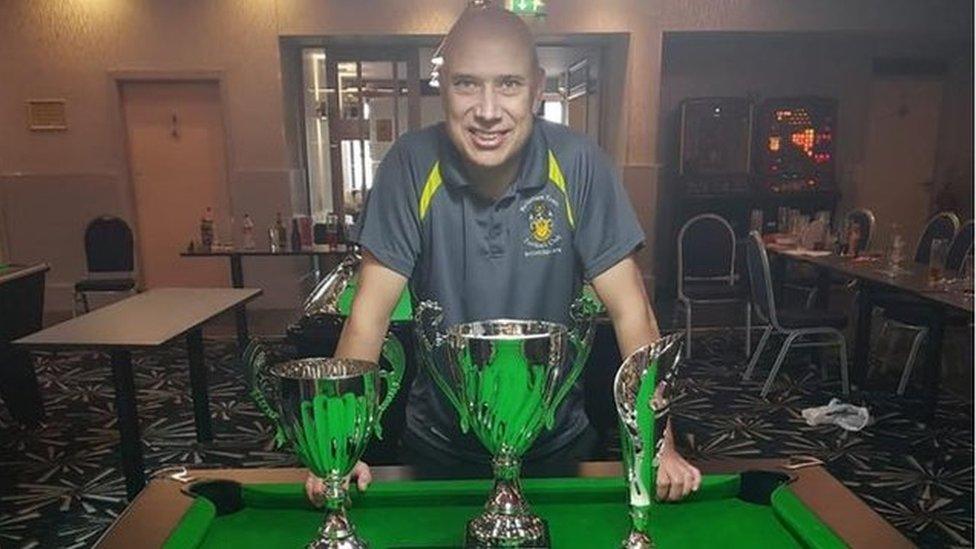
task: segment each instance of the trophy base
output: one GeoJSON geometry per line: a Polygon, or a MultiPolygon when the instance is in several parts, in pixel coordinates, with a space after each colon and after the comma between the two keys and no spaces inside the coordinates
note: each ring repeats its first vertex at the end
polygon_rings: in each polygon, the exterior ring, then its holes
{"type": "Polygon", "coordinates": [[[620,546],[626,549],[653,549],[657,546],[655,544],[649,535],[636,531],[631,531],[628,537],[623,542],[620,546]]]}
{"type": "Polygon", "coordinates": [[[550,549],[551,545],[550,540],[548,526],[544,519],[530,514],[522,514],[514,515],[486,512],[468,522],[466,532],[464,549],[481,549],[501,547],[510,547],[526,549],[550,549]]]}
{"type": "Polygon", "coordinates": [[[318,533],[318,537],[307,545],[307,549],[367,549],[368,546],[365,541],[356,536],[352,525],[342,509],[328,512],[323,524],[318,533]]]}

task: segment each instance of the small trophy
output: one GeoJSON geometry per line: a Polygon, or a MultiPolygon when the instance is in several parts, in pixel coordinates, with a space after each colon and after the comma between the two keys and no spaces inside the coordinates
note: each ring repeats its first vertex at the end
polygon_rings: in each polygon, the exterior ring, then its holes
{"type": "Polygon", "coordinates": [[[628,549],[648,549],[655,546],[648,529],[650,516],[656,488],[657,458],[663,444],[663,433],[667,420],[669,398],[681,352],[681,334],[677,333],[663,338],[632,353],[620,366],[614,381],[614,397],[620,422],[622,455],[629,487],[629,502],[632,525],[630,533],[621,545],[628,549]]]}
{"type": "Polygon", "coordinates": [[[557,323],[531,320],[491,320],[457,325],[441,332],[442,310],[434,301],[423,301],[415,311],[415,322],[422,358],[434,380],[457,411],[462,432],[472,431],[492,455],[494,485],[482,514],[467,522],[465,547],[549,547],[547,522],[532,513],[521,491],[519,478],[521,459],[543,428],[552,428],[558,407],[577,379],[588,356],[593,332],[593,316],[599,307],[586,297],[577,300],[572,307],[573,329],[557,323]]]}
{"type": "Polygon", "coordinates": [[[347,493],[344,481],[364,451],[372,433],[381,438],[380,418],[395,396],[403,374],[402,362],[391,361],[391,370],[383,370],[375,363],[357,360],[328,358],[309,358],[268,365],[267,353],[253,341],[245,352],[244,361],[247,365],[252,397],[260,408],[277,426],[277,443],[289,442],[303,464],[325,481],[325,519],[316,539],[307,544],[309,549],[358,549],[368,547],[357,535],[344,509],[347,493]],[[385,381],[385,394],[383,394],[381,381],[385,381]]]}

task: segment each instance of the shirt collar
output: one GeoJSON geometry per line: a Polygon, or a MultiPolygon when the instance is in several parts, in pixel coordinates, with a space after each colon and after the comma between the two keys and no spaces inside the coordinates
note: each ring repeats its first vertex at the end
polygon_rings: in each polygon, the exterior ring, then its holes
{"type": "MultiPolygon", "coordinates": [[[[548,183],[548,148],[546,139],[541,127],[542,123],[540,119],[536,118],[533,124],[533,131],[524,148],[524,155],[514,185],[518,191],[543,187],[548,183]]],[[[464,166],[460,154],[448,136],[444,123],[440,124],[439,155],[441,179],[449,185],[460,188],[470,187],[471,183],[465,173],[464,166]]]]}

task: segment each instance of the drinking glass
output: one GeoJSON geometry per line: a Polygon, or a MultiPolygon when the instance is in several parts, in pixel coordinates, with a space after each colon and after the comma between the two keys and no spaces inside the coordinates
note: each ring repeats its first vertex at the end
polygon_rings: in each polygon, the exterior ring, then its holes
{"type": "Polygon", "coordinates": [[[931,243],[929,262],[928,279],[930,286],[939,283],[944,278],[945,263],[947,255],[949,241],[946,239],[933,239],[931,243]]]}

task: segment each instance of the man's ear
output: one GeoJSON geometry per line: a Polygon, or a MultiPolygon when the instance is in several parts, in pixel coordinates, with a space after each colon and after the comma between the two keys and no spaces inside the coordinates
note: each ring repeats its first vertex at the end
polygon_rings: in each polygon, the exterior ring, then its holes
{"type": "Polygon", "coordinates": [[[542,67],[538,67],[536,71],[535,78],[536,83],[532,106],[532,112],[538,112],[542,103],[546,82],[546,77],[544,69],[542,67]]]}

